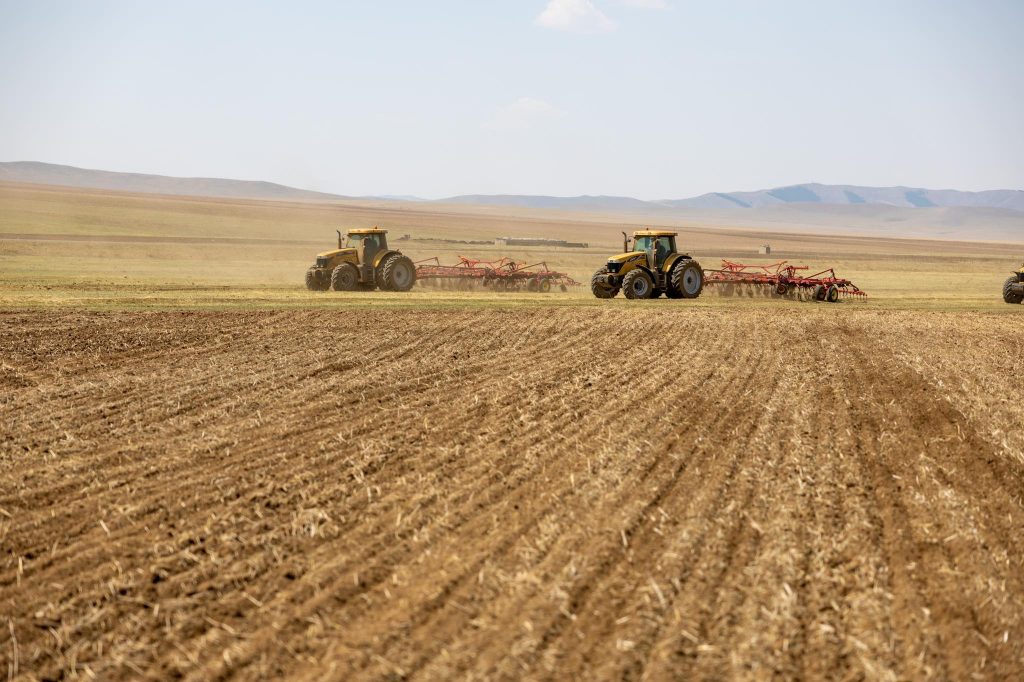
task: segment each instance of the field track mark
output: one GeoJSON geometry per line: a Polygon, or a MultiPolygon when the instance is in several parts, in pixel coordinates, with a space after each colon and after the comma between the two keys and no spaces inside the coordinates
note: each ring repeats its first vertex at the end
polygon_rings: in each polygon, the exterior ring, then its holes
{"type": "Polygon", "coordinates": [[[1008,673],[1018,670],[1024,659],[995,644],[1003,637],[1021,640],[1020,601],[1015,616],[997,618],[995,623],[981,614],[984,597],[977,595],[969,576],[999,574],[1012,585],[1011,594],[1021,595],[1022,582],[1020,538],[1024,537],[1020,507],[1007,492],[1005,479],[1018,477],[991,451],[991,445],[971,435],[967,422],[915,374],[880,349],[848,344],[853,353],[851,391],[860,390],[859,458],[874,490],[878,517],[892,575],[895,599],[892,610],[897,626],[903,674],[913,674],[922,659],[936,673],[962,679],[977,671],[970,666],[988,664],[984,672],[1008,673]],[[950,473],[941,476],[943,482],[972,502],[973,510],[958,510],[943,501],[957,502],[934,484],[935,470],[922,464],[926,456],[933,458],[950,473]],[[1015,562],[1017,567],[992,565],[992,552],[998,548],[1015,562]],[[963,530],[981,532],[985,541],[963,536],[963,530]]]}

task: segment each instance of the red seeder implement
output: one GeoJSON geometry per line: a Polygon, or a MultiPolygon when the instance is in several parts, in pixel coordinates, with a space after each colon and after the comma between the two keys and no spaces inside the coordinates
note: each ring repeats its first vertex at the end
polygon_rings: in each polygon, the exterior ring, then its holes
{"type": "Polygon", "coordinates": [[[550,270],[544,262],[529,265],[504,257],[494,261],[475,260],[459,255],[459,262],[453,265],[442,265],[437,257],[416,262],[417,280],[426,285],[447,285],[457,289],[469,289],[478,284],[485,287],[490,287],[497,291],[514,291],[524,290],[532,292],[548,293],[555,285],[565,292],[569,286],[581,285],[565,273],[550,270]]]}
{"type": "Polygon", "coordinates": [[[832,268],[808,275],[802,274],[810,267],[792,265],[785,261],[769,264],[749,265],[723,260],[721,270],[705,270],[705,283],[716,287],[725,295],[752,295],[759,293],[812,298],[816,300],[835,302],[842,296],[866,297],[867,295],[849,280],[837,276],[832,268]]]}

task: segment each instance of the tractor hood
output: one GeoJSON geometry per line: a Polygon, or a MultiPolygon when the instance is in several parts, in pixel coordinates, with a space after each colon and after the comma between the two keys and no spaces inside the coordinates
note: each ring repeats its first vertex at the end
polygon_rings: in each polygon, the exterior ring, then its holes
{"type": "Polygon", "coordinates": [[[355,253],[356,249],[354,248],[344,248],[342,249],[336,249],[324,252],[317,254],[317,258],[332,258],[342,254],[349,253],[355,253]]]}
{"type": "Polygon", "coordinates": [[[623,264],[637,257],[646,257],[646,253],[641,251],[633,251],[613,256],[608,259],[608,263],[618,263],[623,264]]]}

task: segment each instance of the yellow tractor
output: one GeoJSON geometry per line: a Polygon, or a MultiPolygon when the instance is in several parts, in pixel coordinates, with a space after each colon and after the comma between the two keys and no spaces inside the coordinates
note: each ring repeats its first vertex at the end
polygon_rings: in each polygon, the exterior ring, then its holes
{"type": "Polygon", "coordinates": [[[371,229],[354,229],[347,232],[343,241],[342,233],[338,231],[338,248],[318,254],[314,265],[307,270],[305,279],[307,288],[316,291],[332,289],[336,291],[371,290],[378,288],[391,291],[409,291],[416,282],[416,270],[411,260],[399,251],[388,249],[386,231],[375,227],[371,229]]]}
{"type": "Polygon", "coordinates": [[[1015,304],[1020,304],[1024,299],[1024,264],[1018,271],[1014,272],[1012,276],[1005,281],[1003,289],[1003,298],[1006,303],[1015,304]]]}
{"type": "Polygon", "coordinates": [[[629,237],[623,232],[623,253],[609,258],[607,264],[598,269],[591,278],[592,293],[598,298],[613,298],[622,290],[628,299],[659,298],[663,293],[669,298],[696,298],[701,294],[704,284],[704,273],[699,263],[688,255],[676,252],[676,232],[649,230],[634,231],[631,248],[629,237]]]}

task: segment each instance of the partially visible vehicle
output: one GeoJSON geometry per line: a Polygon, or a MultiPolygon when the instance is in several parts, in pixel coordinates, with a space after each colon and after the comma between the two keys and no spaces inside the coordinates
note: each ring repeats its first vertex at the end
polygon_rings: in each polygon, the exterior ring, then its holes
{"type": "Polygon", "coordinates": [[[1003,296],[1004,302],[1012,304],[1020,304],[1024,299],[1024,264],[1020,269],[1013,273],[1013,275],[1005,281],[1003,288],[1003,296]]]}

